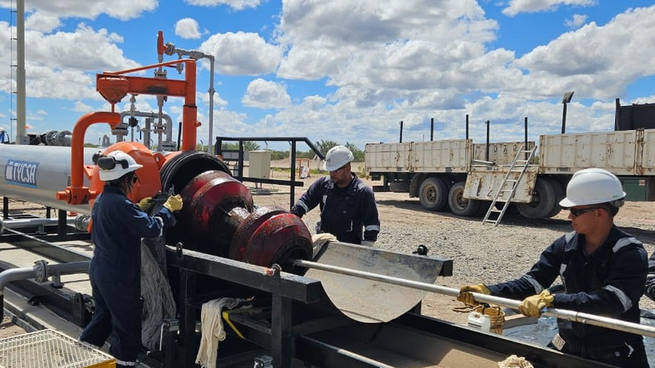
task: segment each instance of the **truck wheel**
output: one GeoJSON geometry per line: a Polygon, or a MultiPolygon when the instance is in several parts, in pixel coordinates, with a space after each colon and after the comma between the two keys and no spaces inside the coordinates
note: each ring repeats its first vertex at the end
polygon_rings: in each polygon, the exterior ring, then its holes
{"type": "Polygon", "coordinates": [[[424,180],[421,184],[419,191],[419,197],[421,205],[428,210],[437,211],[443,211],[448,203],[448,187],[445,181],[439,178],[431,177],[424,180]]]}
{"type": "Polygon", "coordinates": [[[553,210],[549,213],[548,218],[552,217],[558,214],[562,209],[559,203],[566,195],[566,191],[563,185],[557,180],[552,178],[548,178],[548,179],[553,187],[555,195],[555,204],[553,210]]]}
{"type": "Polygon", "coordinates": [[[543,178],[537,178],[533,192],[531,203],[518,203],[517,207],[522,216],[529,218],[534,219],[548,218],[551,212],[553,212],[556,205],[556,196],[554,187],[550,180],[543,178]]]}
{"type": "Polygon", "coordinates": [[[481,203],[479,200],[469,199],[464,198],[463,195],[465,186],[465,182],[458,182],[453,185],[449,192],[448,199],[448,203],[449,207],[453,214],[460,216],[464,216],[469,217],[476,215],[480,207],[481,203]]]}

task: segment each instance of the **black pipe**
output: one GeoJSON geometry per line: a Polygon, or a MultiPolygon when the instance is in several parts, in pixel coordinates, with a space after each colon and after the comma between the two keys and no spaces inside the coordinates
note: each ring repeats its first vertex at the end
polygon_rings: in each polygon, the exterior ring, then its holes
{"type": "Polygon", "coordinates": [[[67,211],[59,209],[58,212],[58,218],[57,235],[62,236],[67,234],[67,211]]]}
{"type": "Polygon", "coordinates": [[[490,137],[490,122],[488,119],[486,122],[486,161],[489,161],[489,155],[490,137]]]}
{"type": "Polygon", "coordinates": [[[434,118],[431,118],[431,120],[430,141],[433,141],[434,129],[434,118]]]}
{"type": "Polygon", "coordinates": [[[403,127],[403,121],[400,121],[400,137],[399,142],[402,143],[403,127]]]}
{"type": "Polygon", "coordinates": [[[295,141],[291,141],[291,163],[290,161],[291,169],[291,174],[290,197],[290,209],[295,203],[295,189],[296,175],[295,170],[296,156],[297,158],[296,151],[296,141],[294,140],[295,141]]]}
{"type": "Polygon", "coordinates": [[[181,150],[180,149],[182,128],[182,122],[179,122],[178,125],[178,129],[177,146],[177,151],[181,150]]]}
{"type": "Polygon", "coordinates": [[[466,114],[466,125],[465,123],[466,129],[466,133],[465,138],[468,139],[469,139],[469,116],[470,115],[466,114]]]}
{"type": "Polygon", "coordinates": [[[565,103],[563,103],[563,114],[562,119],[561,134],[565,134],[566,121],[567,109],[567,104],[565,103]]]}
{"type": "Polygon", "coordinates": [[[238,180],[242,180],[244,176],[244,154],[245,156],[244,147],[244,141],[242,140],[240,141],[239,142],[238,163],[238,174],[235,178],[238,180]]]}
{"type": "MultiPolygon", "coordinates": [[[[524,117],[524,149],[526,150],[530,149],[528,146],[528,117],[524,117]]],[[[528,158],[528,154],[526,151],[525,156],[526,161],[528,158]]]]}

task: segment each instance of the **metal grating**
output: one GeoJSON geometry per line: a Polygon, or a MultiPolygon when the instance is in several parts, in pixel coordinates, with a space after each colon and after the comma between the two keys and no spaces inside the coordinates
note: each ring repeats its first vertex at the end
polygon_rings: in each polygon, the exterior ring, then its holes
{"type": "Polygon", "coordinates": [[[0,339],[0,368],[115,368],[115,362],[114,358],[85,344],[53,330],[43,330],[35,332],[0,339]]]}

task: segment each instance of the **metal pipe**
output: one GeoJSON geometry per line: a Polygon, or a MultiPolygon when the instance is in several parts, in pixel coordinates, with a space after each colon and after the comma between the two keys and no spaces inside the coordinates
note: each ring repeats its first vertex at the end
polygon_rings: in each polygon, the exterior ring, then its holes
{"type": "Polygon", "coordinates": [[[490,122],[488,119],[486,122],[486,155],[485,160],[488,161],[490,156],[489,157],[490,138],[490,122]]]}
{"type": "Polygon", "coordinates": [[[40,283],[47,281],[49,276],[53,276],[55,287],[61,287],[60,276],[70,274],[88,273],[90,261],[81,261],[50,265],[44,260],[40,260],[35,262],[34,266],[30,268],[15,268],[6,270],[0,273],[0,303],[3,307],[0,313],[0,317],[4,317],[4,287],[10,282],[29,279],[33,278],[40,283]]]}
{"type": "MultiPolygon", "coordinates": [[[[71,158],[73,147],[53,146],[4,145],[0,154],[0,172],[4,173],[5,180],[0,180],[0,192],[5,197],[43,205],[48,207],[81,213],[90,213],[90,208],[88,204],[73,205],[57,199],[57,193],[69,184],[72,173],[71,158]]],[[[92,156],[98,152],[98,148],[84,148],[80,151],[82,156],[80,166],[93,165],[92,156]]],[[[82,186],[90,186],[90,181],[80,171],[82,186]]]]}
{"type": "Polygon", "coordinates": [[[209,121],[208,134],[209,132],[208,148],[207,152],[211,154],[213,152],[212,148],[213,138],[213,97],[215,92],[214,87],[214,65],[215,59],[213,55],[206,55],[210,61],[210,77],[209,100],[209,121]]]}
{"type": "MultiPolygon", "coordinates": [[[[530,148],[528,145],[528,117],[524,117],[524,150],[529,150],[530,148]]],[[[526,151],[525,156],[526,161],[529,157],[529,155],[526,151]]]]}
{"type": "MultiPolygon", "coordinates": [[[[301,267],[318,269],[324,271],[348,275],[391,284],[413,288],[420,290],[442,294],[450,296],[457,297],[461,292],[457,289],[451,288],[384,275],[330,265],[320,264],[315,262],[300,260],[295,260],[294,265],[301,267]]],[[[642,325],[637,323],[628,322],[621,320],[568,310],[553,308],[546,308],[542,314],[544,315],[581,323],[612,329],[635,334],[640,334],[646,336],[655,337],[655,327],[642,325]]],[[[478,293],[472,293],[476,302],[495,304],[513,309],[517,309],[521,303],[520,301],[478,293]]]]}
{"type": "MultiPolygon", "coordinates": [[[[166,120],[165,135],[165,139],[164,143],[172,144],[172,124],[173,126],[172,118],[167,114],[160,114],[152,112],[133,111],[124,111],[120,113],[120,121],[122,124],[125,117],[135,117],[158,118],[166,120]]],[[[160,151],[164,148],[159,144],[156,150],[160,151]]],[[[150,142],[144,142],[144,144],[148,146],[150,142]]],[[[161,132],[159,132],[157,136],[161,137],[161,132]]]]}
{"type": "MultiPolygon", "coordinates": [[[[58,225],[59,219],[55,218],[36,218],[32,219],[20,219],[0,220],[0,233],[2,233],[5,228],[10,229],[16,229],[30,227],[35,226],[39,226],[58,225]]],[[[74,226],[76,222],[74,217],[70,217],[66,219],[66,225],[74,226]]]]}
{"type": "Polygon", "coordinates": [[[431,118],[431,124],[430,137],[430,141],[433,141],[434,129],[434,118],[431,118]]]}
{"type": "Polygon", "coordinates": [[[16,82],[17,86],[16,123],[16,128],[17,126],[15,141],[16,144],[25,145],[29,144],[29,138],[26,132],[26,80],[25,57],[25,1],[19,0],[17,3],[16,23],[17,27],[17,45],[16,82]]]}

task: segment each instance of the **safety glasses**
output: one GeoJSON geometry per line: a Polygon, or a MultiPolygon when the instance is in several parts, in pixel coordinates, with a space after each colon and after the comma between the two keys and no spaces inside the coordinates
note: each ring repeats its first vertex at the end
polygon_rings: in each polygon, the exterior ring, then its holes
{"type": "Polygon", "coordinates": [[[569,208],[569,212],[575,217],[577,217],[585,213],[599,209],[604,208],[600,206],[591,206],[593,207],[577,208],[569,208]]]}

